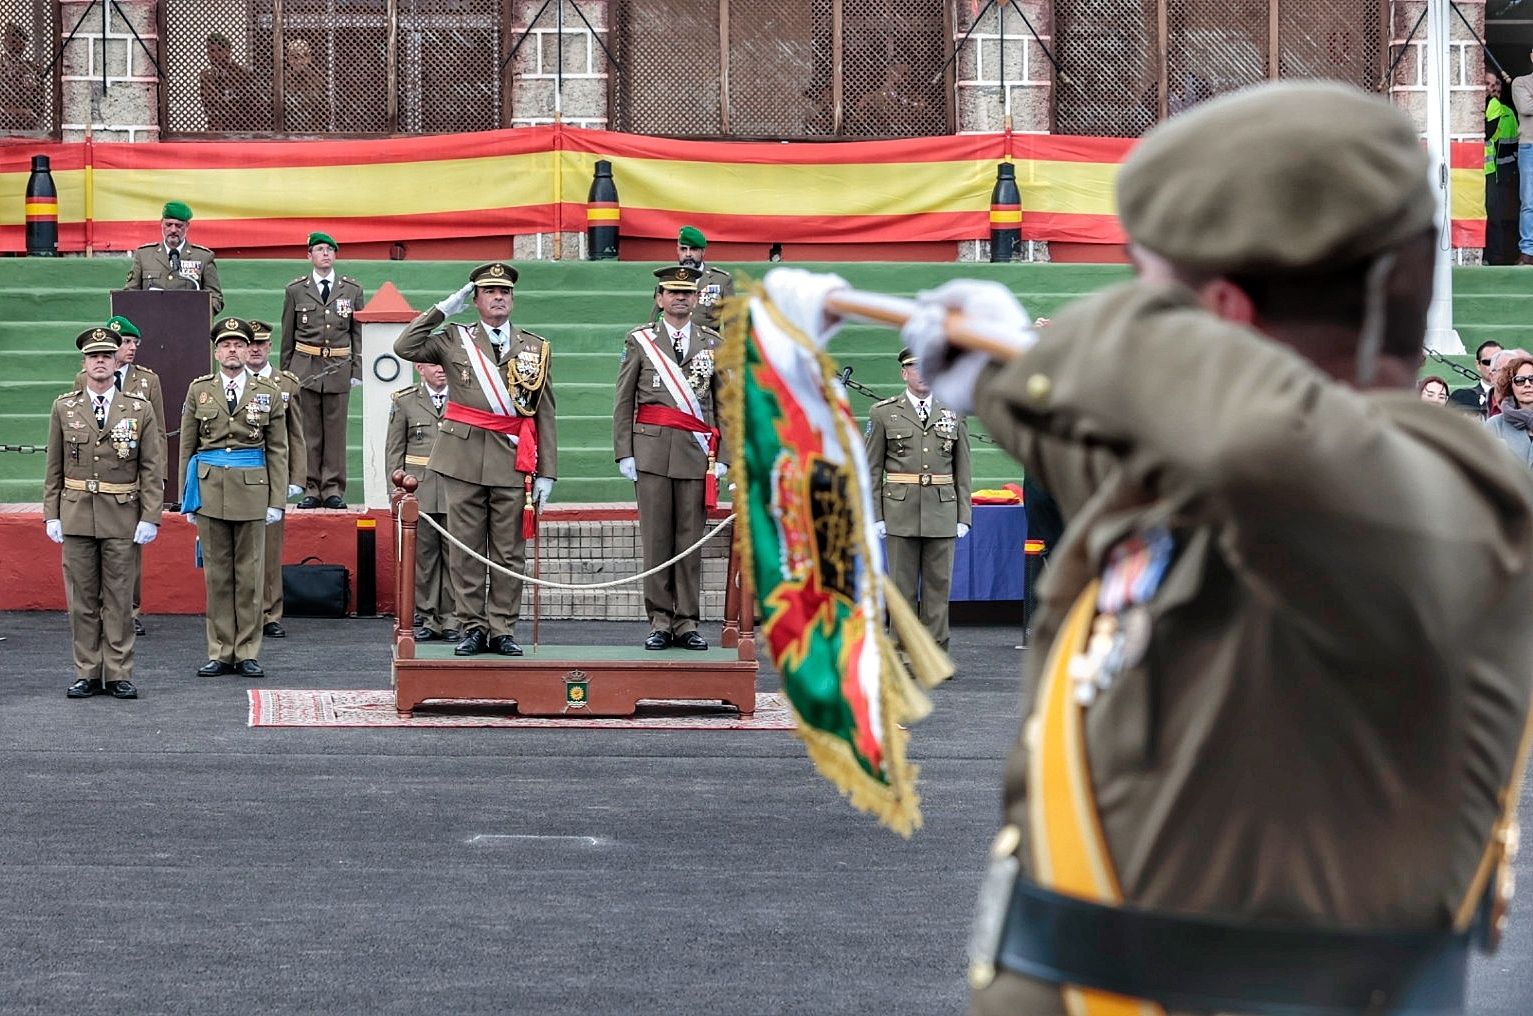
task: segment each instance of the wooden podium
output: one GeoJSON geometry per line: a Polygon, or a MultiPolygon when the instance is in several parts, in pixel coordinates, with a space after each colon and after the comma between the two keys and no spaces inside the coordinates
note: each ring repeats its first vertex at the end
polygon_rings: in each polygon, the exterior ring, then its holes
{"type": "Polygon", "coordinates": [[[179,503],[182,477],[177,474],[181,412],[190,383],[210,370],[211,297],[207,292],[195,290],[118,290],[111,293],[112,314],[127,318],[142,332],[136,362],[154,371],[160,377],[167,418],[164,422],[167,436],[166,504],[179,503]]]}

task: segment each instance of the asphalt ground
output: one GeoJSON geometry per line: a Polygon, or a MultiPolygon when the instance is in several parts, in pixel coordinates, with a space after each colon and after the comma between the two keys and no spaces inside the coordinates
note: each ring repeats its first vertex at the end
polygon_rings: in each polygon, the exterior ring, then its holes
{"type": "MultiPolygon", "coordinates": [[[[964,943],[985,847],[996,826],[1001,765],[1017,729],[1019,627],[959,626],[952,642],[960,676],[936,694],[937,712],[913,731],[927,826],[906,842],[850,808],[812,769],[791,732],[344,728],[248,728],[246,679],[193,677],[204,656],[201,618],[154,616],[137,648],[139,701],[69,700],[68,629],[62,613],[0,614],[0,882],[0,1014],[129,1013],[944,1014],[964,1011],[964,943]]],[[[388,686],[387,620],[289,620],[290,638],[266,643],[267,687],[338,688],[388,686]]],[[[1533,916],[1514,907],[1513,926],[1500,952],[1472,967],[1471,1013],[1505,1016],[1533,1013],[1533,916]]],[[[545,622],[544,642],[638,643],[642,624],[545,622]]],[[[1528,853],[1518,865],[1524,885],[1533,885],[1528,853]]]]}

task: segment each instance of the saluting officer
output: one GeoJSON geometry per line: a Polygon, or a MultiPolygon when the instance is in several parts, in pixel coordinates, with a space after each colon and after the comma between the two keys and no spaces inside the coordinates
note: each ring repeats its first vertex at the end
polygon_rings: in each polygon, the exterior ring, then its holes
{"type": "Polygon", "coordinates": [[[956,540],[968,535],[972,521],[970,448],[965,420],[933,396],[912,353],[903,348],[898,355],[906,392],[872,405],[864,441],[871,471],[876,531],[884,537],[890,577],[938,644],[945,650],[950,642],[949,601],[956,540]]]}
{"type": "Polygon", "coordinates": [[[183,512],[195,517],[201,548],[206,591],[206,628],[209,660],[196,673],[208,677],[231,673],[253,678],[265,676],[258,659],[262,643],[265,578],[265,537],[267,526],[281,522],[289,474],[286,408],[279,385],[266,378],[253,376],[247,369],[247,354],[255,335],[248,321],[228,317],[215,323],[211,335],[219,371],[195,379],[188,389],[182,416],[179,469],[183,478],[183,512]]]}
{"type": "MultiPolygon", "coordinates": [[[[716,406],[721,384],[714,357],[721,340],[717,332],[694,321],[700,271],[685,265],[657,269],[655,301],[661,313],[658,323],[635,328],[625,337],[613,415],[614,455],[621,475],[635,482],[644,565],[646,571],[701,539],[708,509],[717,504],[717,483],[727,470],[721,454],[716,406]]],[[[709,645],[699,631],[701,554],[696,552],[644,580],[644,599],[650,630],[644,641],[645,649],[662,650],[674,645],[688,650],[706,650],[709,645]]]]}
{"type": "MultiPolygon", "coordinates": [[[[271,363],[272,326],[264,321],[249,319],[253,338],[247,349],[246,366],[252,375],[272,382],[279,388],[284,406],[288,432],[288,469],[286,497],[290,499],[302,493],[307,468],[299,380],[292,372],[275,370],[271,363]]],[[[263,600],[263,636],[271,638],[285,638],[286,632],[282,623],[283,611],[282,560],[285,532],[285,511],[282,519],[267,526],[265,532],[265,570],[263,600]]]]}
{"type": "Polygon", "coordinates": [[[1042,582],[1036,636],[1050,650],[1029,656],[1025,726],[1007,770],[1004,827],[996,838],[971,954],[972,1014],[1462,1012],[1469,946],[1494,940],[1504,916],[1533,693],[1533,480],[1475,423],[1415,398],[1436,256],[1435,204],[1426,154],[1409,119],[1383,99],[1337,83],[1291,80],[1215,98],[1158,126],[1131,152],[1117,179],[1117,205],[1139,278],[1079,301],[1038,332],[1000,284],[949,282],[905,331],[939,394],[958,412],[969,399],[989,431],[1057,496],[1069,526],[1042,582]],[[1005,365],[949,346],[939,322],[955,309],[1016,349],[1005,365]]]}
{"type": "Polygon", "coordinates": [[[354,315],[364,304],[364,291],[356,279],[335,274],[334,266],[339,244],[324,232],[309,233],[307,251],[312,270],[287,284],[282,315],[281,369],[297,374],[305,394],[300,401],[304,437],[307,444],[305,494],[296,507],[342,509],[346,507],[346,438],[350,389],[361,386],[360,324],[354,315]]]}
{"type": "Polygon", "coordinates": [[[82,353],[86,376],[83,386],[56,399],[50,418],[42,509],[48,538],[63,545],[63,570],[67,586],[76,681],[66,691],[69,698],[84,698],[103,691],[119,698],[137,698],[137,691],[132,681],[134,636],[131,611],[131,587],[138,568],[136,548],[155,539],[162,510],[166,446],[164,428],[150,400],[114,387],[113,378],[118,341],[116,333],[102,327],[81,332],[75,343],[82,353]]]}
{"type": "MultiPolygon", "coordinates": [[[[449,395],[428,467],[442,476],[449,533],[502,566],[520,572],[525,563],[525,541],[535,530],[535,516],[553,490],[557,468],[557,444],[550,342],[511,323],[517,270],[503,262],[490,262],[471,270],[468,284],[413,320],[395,342],[394,354],[408,361],[443,365],[449,395]],[[445,319],[466,309],[471,294],[478,317],[476,324],[443,326],[445,319]]],[[[464,632],[454,654],[476,655],[488,648],[507,657],[524,654],[514,635],[521,608],[522,581],[490,569],[486,594],[485,567],[454,546],[450,554],[455,609],[464,632]]]]}
{"type": "MultiPolygon", "coordinates": [[[[393,393],[386,440],[385,475],[400,469],[416,477],[420,483],[415,493],[420,510],[445,527],[447,507],[442,479],[429,465],[448,395],[444,369],[437,363],[417,363],[422,382],[393,393]]],[[[414,633],[417,642],[458,639],[446,566],[446,544],[439,532],[427,523],[416,527],[415,608],[419,621],[414,633]]]]}
{"type": "MultiPolygon", "coordinates": [[[[119,343],[116,354],[116,365],[113,381],[115,389],[149,400],[162,427],[166,426],[161,383],[157,373],[135,362],[141,334],[138,328],[125,317],[118,315],[110,318],[105,326],[117,336],[119,343]]],[[[136,635],[146,635],[140,616],[142,577],[142,548],[135,545],[135,576],[132,600],[133,626],[136,635]]],[[[75,382],[77,388],[83,388],[87,380],[86,372],[82,370],[77,376],[75,382]]]]}
{"type": "Polygon", "coordinates": [[[164,205],[160,222],[162,242],[142,245],[133,252],[130,270],[124,288],[131,290],[204,290],[211,295],[211,312],[216,315],[222,308],[224,303],[214,251],[191,243],[187,239],[193,212],[188,205],[179,201],[169,201],[164,205]]]}
{"type": "Polygon", "coordinates": [[[701,230],[693,226],[683,226],[678,233],[678,264],[696,269],[700,274],[697,289],[698,295],[693,317],[696,322],[712,330],[717,330],[720,322],[719,311],[721,300],[734,295],[734,285],[731,273],[705,262],[708,240],[701,230]]]}

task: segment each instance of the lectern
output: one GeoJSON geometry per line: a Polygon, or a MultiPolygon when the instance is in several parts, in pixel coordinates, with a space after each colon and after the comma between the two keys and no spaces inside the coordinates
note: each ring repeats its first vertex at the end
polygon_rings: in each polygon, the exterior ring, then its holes
{"type": "Polygon", "coordinates": [[[190,383],[210,370],[211,297],[207,292],[192,290],[120,290],[111,292],[112,313],[130,320],[142,332],[136,362],[156,372],[160,377],[167,419],[163,421],[168,435],[166,503],[179,503],[182,477],[177,473],[181,412],[190,383]]]}

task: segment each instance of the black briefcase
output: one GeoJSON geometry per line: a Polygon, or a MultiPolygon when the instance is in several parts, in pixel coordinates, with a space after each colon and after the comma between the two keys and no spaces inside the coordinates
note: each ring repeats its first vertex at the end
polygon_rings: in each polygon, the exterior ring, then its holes
{"type": "Polygon", "coordinates": [[[349,608],[349,575],[344,565],[319,563],[319,558],[310,555],[297,564],[282,565],[283,603],[283,616],[323,617],[334,618],[347,616],[349,608]]]}

